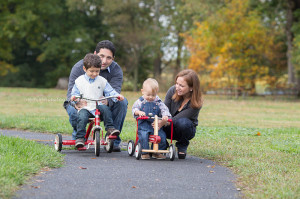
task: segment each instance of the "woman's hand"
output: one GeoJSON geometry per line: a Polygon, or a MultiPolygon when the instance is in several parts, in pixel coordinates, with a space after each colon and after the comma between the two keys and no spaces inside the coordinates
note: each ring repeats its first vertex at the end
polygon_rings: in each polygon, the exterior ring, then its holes
{"type": "MultiPolygon", "coordinates": [[[[167,122],[168,120],[168,116],[165,116],[161,119],[163,120],[158,120],[158,130],[162,128],[167,122]]],[[[151,124],[154,129],[155,127],[154,122],[151,124]]]]}

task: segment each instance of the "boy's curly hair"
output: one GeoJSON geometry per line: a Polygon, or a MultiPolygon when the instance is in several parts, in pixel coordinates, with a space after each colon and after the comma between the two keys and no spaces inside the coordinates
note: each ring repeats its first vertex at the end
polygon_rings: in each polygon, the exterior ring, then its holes
{"type": "Polygon", "coordinates": [[[101,60],[99,56],[91,53],[88,53],[84,58],[83,63],[85,68],[88,69],[92,67],[101,68],[101,60]]]}

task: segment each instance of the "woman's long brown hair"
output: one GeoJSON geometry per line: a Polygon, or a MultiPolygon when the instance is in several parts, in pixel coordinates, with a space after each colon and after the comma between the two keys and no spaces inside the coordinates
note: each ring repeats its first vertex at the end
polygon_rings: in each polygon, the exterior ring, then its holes
{"type": "MultiPolygon", "coordinates": [[[[186,69],[181,71],[177,74],[177,75],[175,79],[175,85],[178,78],[179,77],[183,77],[186,82],[187,82],[188,86],[192,88],[191,95],[191,107],[194,108],[201,108],[203,103],[201,90],[200,89],[200,81],[196,73],[196,72],[191,69],[186,69]]],[[[172,97],[172,98],[174,101],[178,101],[182,99],[184,97],[176,95],[178,94],[177,93],[176,91],[172,97]]]]}

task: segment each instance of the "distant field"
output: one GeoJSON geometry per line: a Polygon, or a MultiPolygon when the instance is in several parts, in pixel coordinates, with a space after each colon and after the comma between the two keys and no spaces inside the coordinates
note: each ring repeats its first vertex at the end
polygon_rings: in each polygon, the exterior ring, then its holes
{"type": "MultiPolygon", "coordinates": [[[[279,100],[265,99],[261,97],[235,100],[230,100],[226,97],[210,96],[204,96],[204,105],[199,116],[199,125],[196,136],[191,142],[188,152],[201,158],[206,158],[214,160],[232,169],[238,176],[236,186],[246,198],[300,198],[300,123],[300,100],[279,100]]],[[[16,128],[34,131],[71,134],[72,130],[68,121],[68,116],[62,105],[66,95],[66,91],[50,89],[0,88],[0,128],[16,128]]],[[[127,116],[121,136],[124,141],[134,138],[136,124],[131,114],[131,108],[134,101],[139,97],[141,93],[127,92],[122,93],[129,101],[127,116]]],[[[160,96],[163,100],[165,94],[161,92],[160,96]]]]}

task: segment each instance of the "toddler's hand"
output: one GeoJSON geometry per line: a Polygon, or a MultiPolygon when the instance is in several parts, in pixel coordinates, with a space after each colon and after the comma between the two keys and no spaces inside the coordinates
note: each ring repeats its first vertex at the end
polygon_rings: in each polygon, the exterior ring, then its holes
{"type": "Polygon", "coordinates": [[[163,116],[162,119],[163,122],[167,122],[168,120],[168,116],[163,116]]]}
{"type": "Polygon", "coordinates": [[[142,117],[140,116],[146,116],[145,112],[141,111],[139,111],[137,112],[138,116],[142,117]]]}

